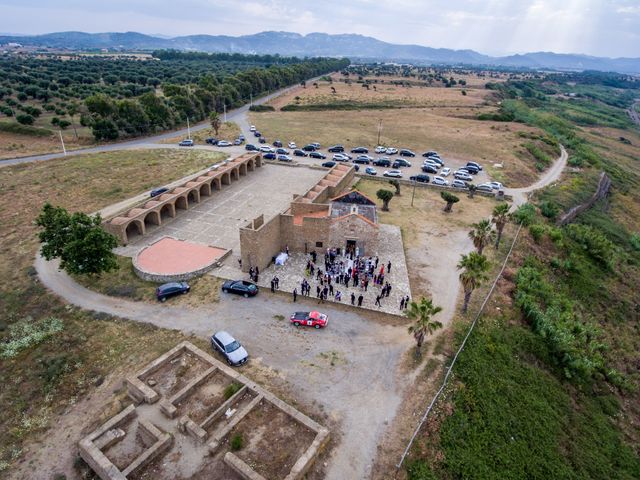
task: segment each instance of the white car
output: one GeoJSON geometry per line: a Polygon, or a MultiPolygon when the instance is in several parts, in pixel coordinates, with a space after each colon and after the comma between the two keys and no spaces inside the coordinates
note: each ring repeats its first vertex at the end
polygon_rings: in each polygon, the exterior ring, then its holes
{"type": "Polygon", "coordinates": [[[257,131],[256,130],[256,127],[253,125],[250,126],[250,131],[253,132],[257,131]]]}
{"type": "Polygon", "coordinates": [[[231,142],[223,140],[222,140],[217,143],[218,148],[219,147],[228,147],[233,145],[231,142]]]}
{"type": "Polygon", "coordinates": [[[450,175],[451,171],[452,170],[448,167],[444,167],[446,168],[443,168],[441,172],[440,171],[441,176],[445,177],[450,175]]]}
{"type": "Polygon", "coordinates": [[[402,172],[399,170],[388,170],[383,173],[383,176],[388,177],[398,178],[402,178],[402,172]]]}
{"type": "Polygon", "coordinates": [[[446,186],[450,183],[442,177],[440,176],[434,176],[432,179],[432,184],[442,186],[446,186]]]}
{"type": "Polygon", "coordinates": [[[398,149],[396,148],[391,147],[387,148],[385,153],[389,155],[394,155],[398,153],[398,149]]]}
{"type": "Polygon", "coordinates": [[[348,162],[350,159],[348,155],[341,153],[337,153],[333,155],[332,160],[342,162],[348,162]]]}
{"type": "Polygon", "coordinates": [[[259,150],[260,152],[265,153],[275,153],[275,149],[273,147],[266,145],[264,145],[259,148],[259,150]]]}
{"type": "Polygon", "coordinates": [[[440,169],[441,167],[441,165],[436,162],[434,162],[430,160],[426,160],[423,162],[423,166],[428,165],[430,165],[437,169],[440,169]]]}
{"type": "Polygon", "coordinates": [[[294,142],[289,142],[288,144],[288,148],[292,149],[296,149],[297,147],[296,143],[294,142]]]}
{"type": "Polygon", "coordinates": [[[503,190],[504,188],[503,184],[499,182],[495,181],[491,182],[489,182],[488,185],[489,185],[495,190],[503,190]]]}
{"type": "Polygon", "coordinates": [[[375,151],[376,154],[381,154],[386,152],[386,147],[382,146],[377,146],[374,151],[375,151]]]}

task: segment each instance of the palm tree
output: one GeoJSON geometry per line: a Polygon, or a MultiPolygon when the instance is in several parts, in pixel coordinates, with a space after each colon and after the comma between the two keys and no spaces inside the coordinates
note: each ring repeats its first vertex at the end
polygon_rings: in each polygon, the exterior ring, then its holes
{"type": "Polygon", "coordinates": [[[415,321],[413,325],[409,326],[408,331],[413,334],[416,341],[416,358],[420,355],[425,336],[433,334],[438,329],[442,328],[442,323],[432,319],[433,316],[442,311],[442,307],[434,305],[432,299],[427,299],[422,297],[419,303],[411,302],[406,315],[411,319],[415,321]]]}
{"type": "Polygon", "coordinates": [[[461,259],[457,266],[458,269],[463,270],[459,277],[464,289],[464,301],[462,310],[463,314],[467,312],[468,305],[472,292],[485,281],[488,279],[487,272],[491,266],[486,257],[476,252],[472,252],[467,255],[462,255],[461,259]]]}
{"type": "Polygon", "coordinates": [[[469,236],[472,240],[478,254],[482,254],[484,248],[489,242],[493,240],[495,233],[492,228],[492,224],[490,220],[484,219],[479,222],[472,224],[473,231],[472,229],[469,233],[469,236]]]}
{"type": "Polygon", "coordinates": [[[496,250],[498,248],[502,236],[503,230],[509,219],[509,212],[510,206],[506,203],[501,203],[494,208],[492,215],[492,221],[496,226],[497,233],[495,245],[496,250]]]}
{"type": "Polygon", "coordinates": [[[389,211],[389,208],[388,208],[390,200],[392,199],[394,195],[391,191],[384,189],[379,189],[376,194],[377,198],[383,201],[382,211],[389,211]]]}

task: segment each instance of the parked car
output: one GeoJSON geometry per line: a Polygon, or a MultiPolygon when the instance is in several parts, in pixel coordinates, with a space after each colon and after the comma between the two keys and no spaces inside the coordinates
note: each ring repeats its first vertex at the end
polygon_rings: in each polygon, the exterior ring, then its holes
{"type": "Polygon", "coordinates": [[[281,141],[280,140],[276,140],[273,142],[273,146],[276,147],[282,147],[283,145],[281,141]]]}
{"type": "Polygon", "coordinates": [[[183,139],[179,144],[179,146],[184,147],[193,147],[194,145],[194,141],[190,139],[183,139]]]}
{"type": "Polygon", "coordinates": [[[422,154],[423,157],[435,156],[439,156],[439,154],[435,151],[427,151],[422,154]]]}
{"type": "Polygon", "coordinates": [[[430,179],[428,175],[423,174],[420,174],[412,176],[409,178],[412,182],[413,181],[420,183],[429,183],[430,179]]]}
{"type": "Polygon", "coordinates": [[[243,142],[246,140],[245,136],[242,134],[241,133],[238,137],[239,140],[243,142]]]}
{"type": "Polygon", "coordinates": [[[424,164],[421,168],[422,171],[426,173],[438,174],[438,170],[434,165],[430,164],[424,164]]]}
{"type": "Polygon", "coordinates": [[[264,144],[266,143],[266,138],[262,137],[259,138],[259,143],[264,144]]]}
{"type": "Polygon", "coordinates": [[[382,154],[386,152],[386,147],[382,146],[377,146],[374,151],[377,154],[382,154]]]}
{"type": "Polygon", "coordinates": [[[267,145],[264,145],[259,148],[260,153],[261,152],[266,153],[275,153],[275,151],[272,147],[267,145]]]}
{"type": "Polygon", "coordinates": [[[210,337],[212,349],[221,353],[229,365],[236,366],[244,364],[248,359],[248,354],[244,347],[232,336],[225,331],[219,331],[210,337]]]}
{"type": "Polygon", "coordinates": [[[301,149],[307,152],[313,152],[317,150],[317,148],[313,145],[310,144],[306,145],[301,149]]]}
{"type": "Polygon", "coordinates": [[[162,187],[154,189],[150,192],[150,197],[152,198],[160,195],[167,192],[168,190],[169,189],[165,187],[162,187]]]}
{"type": "Polygon", "coordinates": [[[259,151],[258,147],[252,144],[248,144],[245,146],[245,150],[250,151],[259,151]]]}
{"type": "Polygon", "coordinates": [[[313,146],[317,149],[315,150],[317,150],[321,148],[321,144],[317,142],[313,142],[309,144],[313,146]]]}
{"type": "Polygon", "coordinates": [[[444,167],[440,173],[441,176],[445,177],[450,175],[451,171],[452,170],[448,167],[444,167]]]}
{"type": "Polygon", "coordinates": [[[334,161],[347,162],[349,161],[349,157],[346,155],[342,153],[337,153],[332,156],[334,161]]]}
{"type": "Polygon", "coordinates": [[[220,147],[227,147],[232,146],[232,143],[228,141],[222,140],[218,142],[217,146],[220,147]]]}
{"type": "Polygon", "coordinates": [[[467,167],[472,166],[476,168],[481,171],[482,170],[483,170],[482,166],[476,162],[469,161],[468,163],[467,161],[467,167]]]}
{"type": "Polygon", "coordinates": [[[223,283],[222,288],[223,293],[232,293],[242,295],[246,298],[250,296],[255,296],[258,292],[258,286],[250,281],[242,280],[228,280],[223,283]]]}
{"type": "Polygon", "coordinates": [[[454,179],[451,183],[452,188],[466,189],[468,188],[468,184],[467,183],[463,181],[458,179],[454,179]]]}
{"type": "Polygon", "coordinates": [[[402,178],[402,172],[399,170],[388,170],[384,172],[383,176],[388,177],[398,178],[402,178]]]}
{"type": "Polygon", "coordinates": [[[315,311],[309,312],[295,312],[290,318],[290,322],[297,327],[302,325],[303,326],[309,326],[318,329],[322,328],[327,326],[328,322],[328,316],[319,312],[315,311]]]}
{"type": "Polygon", "coordinates": [[[256,131],[256,127],[253,125],[250,126],[250,131],[254,132],[256,131]]]}
{"type": "Polygon", "coordinates": [[[328,152],[333,153],[343,153],[344,151],[344,146],[342,145],[334,145],[328,148],[328,152]]]}
{"type": "Polygon", "coordinates": [[[390,159],[386,157],[382,157],[372,161],[375,166],[385,167],[387,168],[391,167],[392,163],[390,159]]]}
{"type": "Polygon", "coordinates": [[[292,162],[293,160],[291,156],[284,154],[280,154],[276,156],[279,161],[288,162],[292,162]]]}
{"type": "Polygon", "coordinates": [[[423,162],[423,166],[426,165],[430,165],[437,169],[439,169],[441,168],[440,164],[437,163],[431,160],[426,160],[423,162]]]}
{"type": "Polygon", "coordinates": [[[308,155],[306,152],[300,149],[295,149],[293,152],[294,155],[296,156],[307,157],[308,155]]]}
{"type": "Polygon", "coordinates": [[[275,153],[278,154],[288,155],[289,153],[289,151],[283,148],[277,148],[275,153]]]}
{"type": "Polygon", "coordinates": [[[464,167],[464,168],[467,172],[473,175],[475,175],[479,173],[479,169],[472,165],[468,165],[464,167]]]}
{"type": "Polygon", "coordinates": [[[480,192],[489,193],[493,193],[493,189],[490,185],[486,184],[481,184],[476,187],[476,191],[480,192]]]}
{"type": "Polygon", "coordinates": [[[436,163],[441,166],[444,166],[444,162],[440,157],[434,156],[430,156],[425,159],[425,162],[431,162],[436,163]]]}
{"type": "Polygon", "coordinates": [[[454,178],[460,180],[467,181],[471,181],[473,180],[472,176],[468,173],[463,172],[459,171],[456,171],[454,174],[454,178]]]}
{"type": "Polygon", "coordinates": [[[401,149],[399,150],[399,154],[400,156],[411,157],[415,157],[416,155],[414,152],[408,149],[401,149]]]}
{"type": "Polygon", "coordinates": [[[254,129],[253,133],[255,137],[261,137],[261,133],[259,131],[255,130],[254,129]]]}
{"type": "Polygon", "coordinates": [[[394,155],[398,153],[398,149],[393,147],[388,147],[385,152],[388,155],[394,155]]]}
{"type": "Polygon", "coordinates": [[[242,144],[244,142],[238,138],[233,141],[233,145],[238,146],[242,144]]]}
{"type": "Polygon", "coordinates": [[[489,184],[494,190],[503,190],[504,188],[503,184],[499,182],[495,181],[489,182],[489,184]]]}
{"type": "Polygon", "coordinates": [[[371,167],[367,167],[366,166],[365,173],[369,175],[375,176],[377,175],[377,171],[375,168],[371,167]]]}
{"type": "Polygon", "coordinates": [[[323,163],[322,162],[321,166],[327,168],[331,168],[335,166],[336,164],[336,162],[334,161],[328,161],[323,163]]]}
{"type": "Polygon", "coordinates": [[[275,160],[277,157],[275,153],[272,152],[262,153],[262,158],[268,160],[275,160]]]}
{"type": "Polygon", "coordinates": [[[399,158],[394,161],[392,168],[397,169],[397,168],[406,167],[411,167],[411,163],[405,159],[399,158]]]}
{"type": "Polygon", "coordinates": [[[292,149],[296,149],[297,147],[296,143],[294,142],[289,142],[288,144],[288,148],[292,149]]]}
{"type": "Polygon", "coordinates": [[[352,149],[351,148],[351,153],[360,154],[368,154],[369,152],[368,148],[364,147],[356,147],[352,149]]]}
{"type": "Polygon", "coordinates": [[[205,143],[212,145],[216,145],[218,142],[219,141],[215,138],[211,137],[207,138],[206,137],[205,143]]]}
{"type": "Polygon", "coordinates": [[[156,290],[156,297],[159,301],[164,302],[170,297],[181,294],[185,294],[189,292],[190,286],[185,282],[170,282],[159,286],[156,290]]]}
{"type": "Polygon", "coordinates": [[[442,177],[440,176],[434,176],[432,182],[432,184],[442,186],[446,186],[450,183],[442,177]]]}
{"type": "Polygon", "coordinates": [[[317,151],[313,151],[309,153],[309,157],[319,159],[323,159],[323,160],[327,158],[325,154],[317,151]]]}
{"type": "Polygon", "coordinates": [[[372,159],[367,155],[360,155],[353,160],[353,163],[369,165],[372,159]]]}

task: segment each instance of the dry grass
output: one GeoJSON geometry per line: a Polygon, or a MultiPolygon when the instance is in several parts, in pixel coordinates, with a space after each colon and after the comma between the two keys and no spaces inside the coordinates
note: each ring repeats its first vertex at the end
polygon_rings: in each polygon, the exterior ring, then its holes
{"type": "MultiPolygon", "coordinates": [[[[236,123],[226,122],[221,124],[218,135],[210,128],[193,132],[192,133],[191,137],[196,144],[206,144],[206,139],[212,137],[222,140],[232,141],[240,135],[241,131],[239,127],[236,123]]],[[[186,138],[185,136],[178,136],[163,140],[159,143],[173,144],[171,143],[178,143],[186,138]]]]}

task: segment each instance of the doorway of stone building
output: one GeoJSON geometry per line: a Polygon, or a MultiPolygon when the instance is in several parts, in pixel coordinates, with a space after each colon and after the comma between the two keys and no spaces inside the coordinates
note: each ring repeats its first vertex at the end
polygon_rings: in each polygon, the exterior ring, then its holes
{"type": "Polygon", "coordinates": [[[354,239],[347,239],[346,242],[346,253],[347,255],[351,255],[351,254],[355,255],[356,251],[356,240],[354,239]]]}

